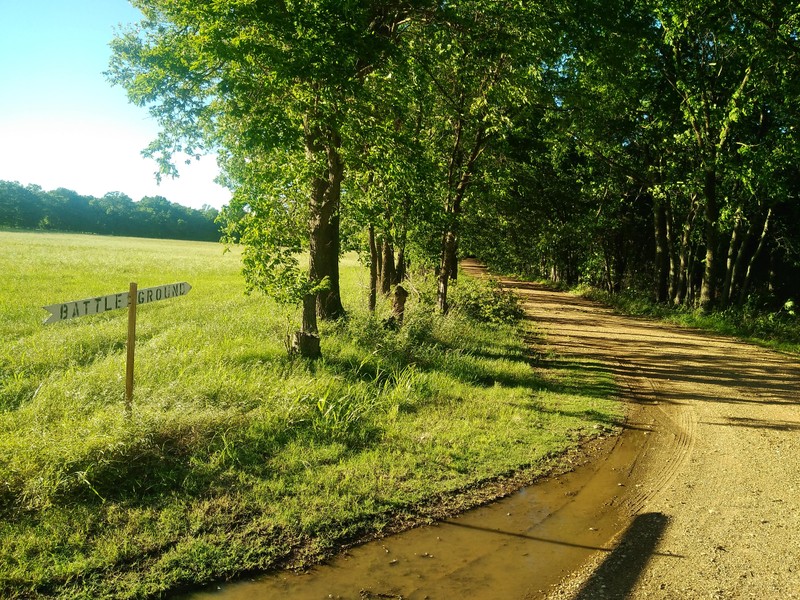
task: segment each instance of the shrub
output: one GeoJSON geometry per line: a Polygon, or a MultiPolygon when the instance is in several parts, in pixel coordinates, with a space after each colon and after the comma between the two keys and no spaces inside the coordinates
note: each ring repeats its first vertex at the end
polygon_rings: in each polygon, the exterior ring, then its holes
{"type": "Polygon", "coordinates": [[[480,322],[512,325],[518,323],[524,315],[519,299],[514,293],[503,288],[499,281],[494,279],[480,280],[463,278],[452,288],[451,303],[453,308],[480,322]]]}

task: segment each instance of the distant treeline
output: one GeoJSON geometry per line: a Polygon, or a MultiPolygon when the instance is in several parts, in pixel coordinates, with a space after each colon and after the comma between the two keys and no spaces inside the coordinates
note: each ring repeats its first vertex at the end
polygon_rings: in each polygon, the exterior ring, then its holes
{"type": "Polygon", "coordinates": [[[145,197],[136,202],[121,192],[110,192],[99,198],[84,196],[62,187],[48,192],[36,185],[23,186],[16,182],[0,181],[0,228],[36,229],[140,237],[204,241],[219,241],[220,229],[216,221],[219,211],[207,205],[199,210],[171,202],[160,196],[145,197]]]}

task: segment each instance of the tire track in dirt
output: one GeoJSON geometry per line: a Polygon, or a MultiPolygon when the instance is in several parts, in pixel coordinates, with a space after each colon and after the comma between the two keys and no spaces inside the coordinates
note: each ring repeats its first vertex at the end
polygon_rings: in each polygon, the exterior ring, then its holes
{"type": "Polygon", "coordinates": [[[532,284],[505,280],[503,284],[519,293],[533,319],[547,339],[547,346],[557,354],[598,361],[613,373],[629,410],[627,426],[651,437],[625,473],[632,489],[622,500],[630,511],[631,523],[609,542],[615,550],[596,554],[548,595],[553,599],[637,598],[681,599],[800,598],[800,366],[797,359],[723,337],[645,320],[623,317],[589,301],[532,284]]]}
{"type": "Polygon", "coordinates": [[[647,444],[628,472],[630,478],[636,480],[642,479],[646,481],[635,484],[636,492],[625,501],[632,514],[639,513],[648,501],[660,493],[672,482],[688,460],[694,445],[697,420],[691,406],[684,404],[673,404],[665,408],[658,400],[663,396],[662,385],[643,375],[640,369],[627,361],[618,358],[617,363],[622,371],[635,373],[631,376],[617,377],[617,383],[625,386],[629,400],[649,405],[646,416],[650,419],[650,435],[655,435],[656,439],[647,444]]]}
{"type": "MultiPolygon", "coordinates": [[[[665,402],[664,383],[649,377],[636,361],[635,354],[645,342],[653,351],[651,324],[631,325],[626,323],[625,318],[594,302],[533,284],[504,279],[503,284],[521,297],[525,310],[545,336],[547,347],[560,354],[598,361],[607,367],[611,365],[623,400],[629,404],[627,427],[644,429],[643,434],[651,436],[625,474],[633,491],[620,500],[634,514],[640,510],[648,500],[662,492],[673,480],[689,459],[694,443],[697,417],[689,404],[676,401],[665,402]]],[[[466,263],[465,270],[472,274],[485,276],[485,271],[478,264],[466,263]]]]}

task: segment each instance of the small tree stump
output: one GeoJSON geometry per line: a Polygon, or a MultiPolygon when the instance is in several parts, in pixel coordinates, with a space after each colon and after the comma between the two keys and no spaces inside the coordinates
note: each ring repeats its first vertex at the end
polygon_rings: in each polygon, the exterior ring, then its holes
{"type": "Polygon", "coordinates": [[[405,303],[409,294],[402,285],[397,285],[395,288],[392,311],[392,315],[398,326],[402,326],[404,318],[405,303]]]}
{"type": "Polygon", "coordinates": [[[305,358],[317,359],[321,357],[320,339],[318,335],[310,334],[300,331],[293,333],[292,342],[292,353],[296,353],[305,358]]]}

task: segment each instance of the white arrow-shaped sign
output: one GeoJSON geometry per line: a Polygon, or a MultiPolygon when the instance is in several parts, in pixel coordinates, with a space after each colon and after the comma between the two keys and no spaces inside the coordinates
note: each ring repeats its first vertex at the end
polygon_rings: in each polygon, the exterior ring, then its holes
{"type": "MultiPolygon", "coordinates": [[[[68,319],[97,314],[111,310],[127,308],[129,304],[129,291],[105,296],[44,306],[43,308],[52,314],[45,320],[44,324],[54,323],[68,319]]],[[[185,295],[191,290],[191,285],[185,281],[180,283],[170,284],[149,288],[137,289],[137,305],[185,295]]]]}

